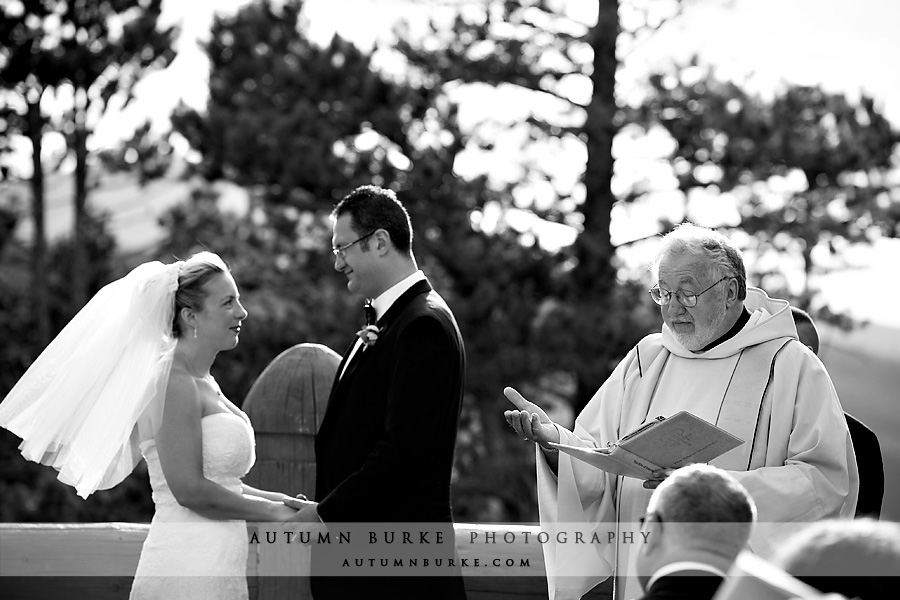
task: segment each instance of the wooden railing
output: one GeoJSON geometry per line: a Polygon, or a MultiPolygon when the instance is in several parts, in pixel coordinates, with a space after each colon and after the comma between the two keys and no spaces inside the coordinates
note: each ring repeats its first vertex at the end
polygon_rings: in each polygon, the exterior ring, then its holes
{"type": "MultiPolygon", "coordinates": [[[[0,524],[0,596],[7,600],[72,600],[80,598],[96,600],[127,600],[143,541],[149,529],[147,524],[121,523],[97,523],[93,524],[0,524]]],[[[465,583],[470,600],[515,598],[524,599],[548,598],[541,545],[521,543],[527,531],[534,540],[539,532],[538,526],[526,525],[455,524],[459,557],[474,565],[477,558],[486,566],[497,554],[490,544],[470,543],[473,532],[482,540],[486,534],[514,534],[519,542],[503,545],[503,558],[512,560],[517,565],[528,564],[528,576],[503,576],[490,567],[465,569],[465,583]]],[[[247,569],[250,600],[307,600],[310,596],[304,571],[309,566],[300,545],[250,543],[247,569]],[[295,573],[294,577],[284,577],[285,573],[295,573]]]]}

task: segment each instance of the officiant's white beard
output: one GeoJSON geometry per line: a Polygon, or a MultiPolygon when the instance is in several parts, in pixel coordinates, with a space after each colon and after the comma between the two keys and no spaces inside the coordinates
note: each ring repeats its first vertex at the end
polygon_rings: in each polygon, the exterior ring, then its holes
{"type": "Polygon", "coordinates": [[[726,319],[726,312],[723,310],[717,314],[714,320],[705,325],[701,325],[694,321],[694,331],[691,333],[683,333],[677,332],[674,328],[670,328],[671,333],[676,341],[688,350],[692,352],[698,352],[716,339],[721,335],[720,331],[726,319]]]}

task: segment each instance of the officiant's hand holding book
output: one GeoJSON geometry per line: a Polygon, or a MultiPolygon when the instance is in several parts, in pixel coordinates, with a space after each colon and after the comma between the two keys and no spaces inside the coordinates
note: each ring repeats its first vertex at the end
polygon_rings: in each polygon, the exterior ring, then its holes
{"type": "Polygon", "coordinates": [[[646,480],[653,478],[656,472],[674,469],[694,463],[705,463],[744,443],[741,439],[685,410],[670,417],[658,417],[604,448],[582,447],[549,442],[551,446],[576,458],[610,473],[646,480]]]}

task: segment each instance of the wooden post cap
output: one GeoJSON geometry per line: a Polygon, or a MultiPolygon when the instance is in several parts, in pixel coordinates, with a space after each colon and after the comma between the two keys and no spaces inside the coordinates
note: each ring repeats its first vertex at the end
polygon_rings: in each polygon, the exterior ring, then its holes
{"type": "Polygon", "coordinates": [[[341,359],[340,355],[324,345],[318,344],[302,343],[285,350],[270,363],[254,383],[245,399],[242,408],[251,419],[256,433],[302,433],[314,436],[322,419],[334,377],[341,359]]]}

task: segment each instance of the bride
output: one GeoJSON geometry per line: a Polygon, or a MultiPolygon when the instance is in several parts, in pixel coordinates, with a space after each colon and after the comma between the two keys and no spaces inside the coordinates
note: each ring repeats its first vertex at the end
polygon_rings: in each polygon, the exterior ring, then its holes
{"type": "Polygon", "coordinates": [[[209,371],[218,353],[237,346],[242,323],[247,317],[232,275],[220,257],[207,251],[171,265],[154,262],[142,264],[123,278],[106,286],[81,310],[33,364],[0,405],[0,424],[23,439],[20,449],[25,458],[57,468],[60,480],[74,487],[81,497],[118,484],[132,471],[141,455],[147,462],[156,510],[138,563],[131,599],[186,598],[235,600],[248,598],[246,571],[248,544],[245,521],[286,521],[298,511],[285,505],[286,494],[255,489],[240,482],[255,461],[254,434],[248,417],[224,396],[209,371]]]}

